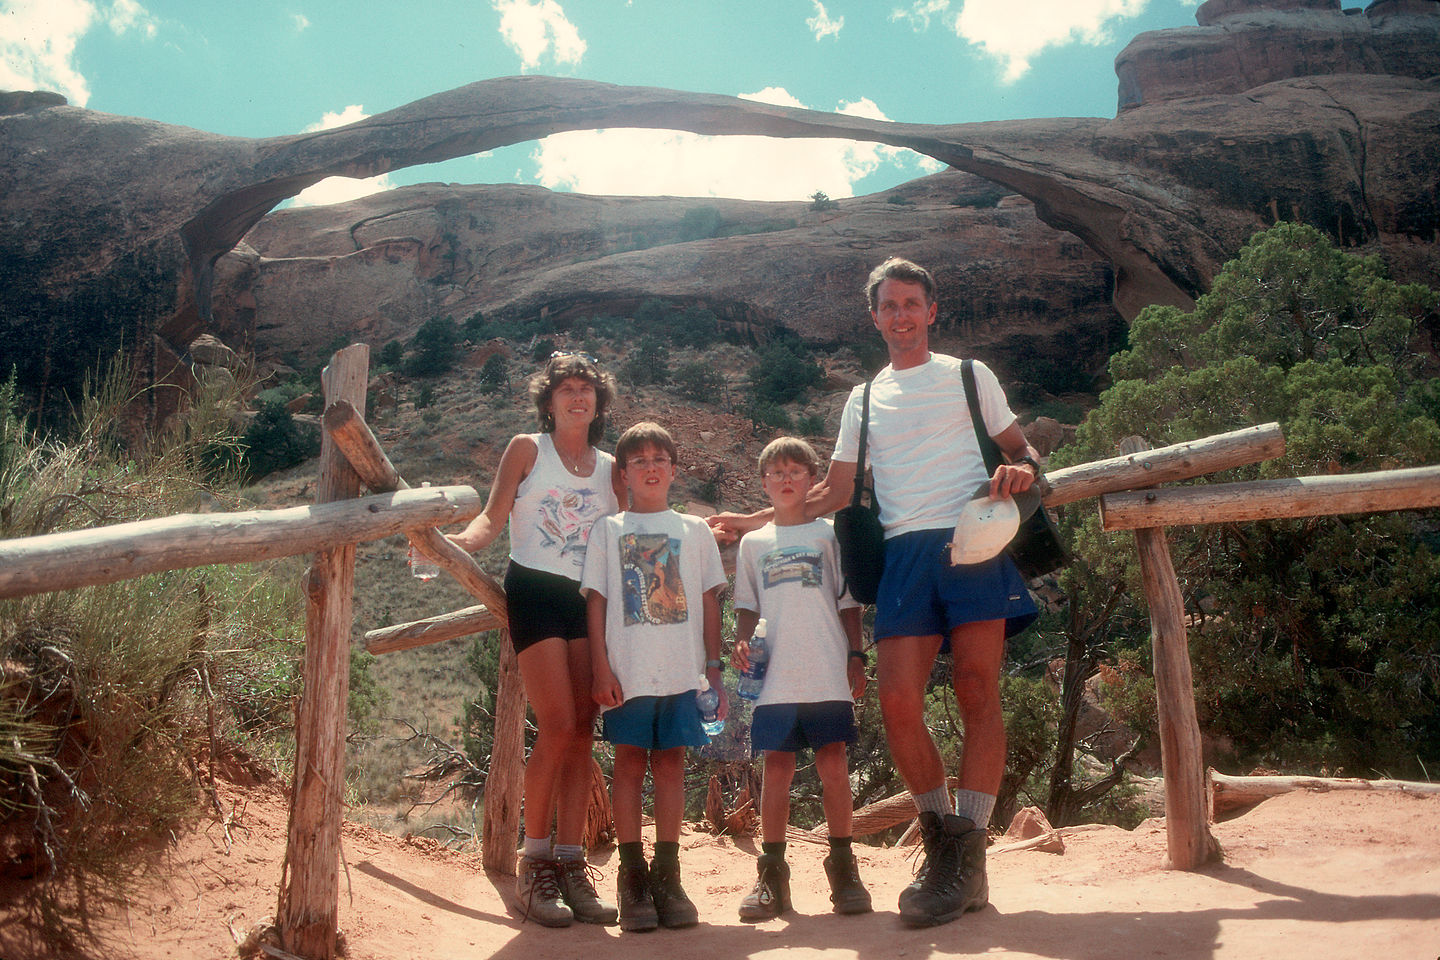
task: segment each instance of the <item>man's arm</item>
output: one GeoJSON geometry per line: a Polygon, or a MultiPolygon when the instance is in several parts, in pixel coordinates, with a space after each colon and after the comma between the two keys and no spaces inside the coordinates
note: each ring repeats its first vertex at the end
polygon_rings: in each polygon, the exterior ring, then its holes
{"type": "Polygon", "coordinates": [[[998,466],[991,480],[990,495],[992,499],[1004,499],[1029,489],[1039,478],[1039,468],[1030,464],[1018,462],[1027,457],[1039,463],[1039,454],[1029,443],[1017,422],[1012,424],[993,438],[1009,462],[998,466]]]}

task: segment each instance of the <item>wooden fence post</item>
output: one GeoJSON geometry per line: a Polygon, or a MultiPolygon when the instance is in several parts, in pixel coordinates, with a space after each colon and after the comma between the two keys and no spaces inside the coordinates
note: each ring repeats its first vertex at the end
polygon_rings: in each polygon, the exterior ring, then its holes
{"type": "MultiPolygon", "coordinates": [[[[335,956],[339,889],[338,884],[350,639],[352,621],[355,545],[351,543],[318,552],[306,576],[306,644],[303,693],[297,719],[295,768],[285,864],[282,875],[276,923],[283,949],[308,960],[331,960],[335,956]]],[[[364,410],[368,370],[368,346],[356,343],[334,354],[321,377],[327,403],[343,398],[364,410]]],[[[361,480],[328,436],[323,436],[316,500],[321,503],[357,497],[361,480]]]]}
{"type": "MultiPolygon", "coordinates": [[[[1184,617],[1183,599],[1162,527],[1136,529],[1135,535],[1152,629],[1152,648],[1166,800],[1165,811],[1168,853],[1172,867],[1188,870],[1207,862],[1219,850],[1209,832],[1206,784],[1199,727],[1194,704],[1193,682],[1184,617]]],[[[1120,449],[1126,455],[1149,449],[1145,441],[1133,437],[1121,442],[1120,449]]]]}
{"type": "Polygon", "coordinates": [[[486,779],[482,828],[482,863],[487,870],[513,876],[516,872],[516,853],[523,795],[525,695],[515,652],[506,629],[501,633],[498,687],[494,720],[494,734],[490,769],[486,779]]]}

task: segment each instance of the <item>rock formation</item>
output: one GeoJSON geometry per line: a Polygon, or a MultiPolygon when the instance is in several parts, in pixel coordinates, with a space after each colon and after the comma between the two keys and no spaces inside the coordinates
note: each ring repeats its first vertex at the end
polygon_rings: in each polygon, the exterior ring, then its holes
{"type": "MultiPolygon", "coordinates": [[[[1199,27],[1141,35],[1118,60],[1124,108],[1115,119],[1059,119],[952,125],[900,124],[779,107],[726,97],[539,77],[488,79],[338,129],[251,141],[56,105],[52,94],[5,94],[0,101],[0,296],[0,352],[39,397],[67,378],[65,366],[117,340],[156,345],[155,375],[185,354],[179,346],[213,327],[216,265],[281,201],[329,175],[369,176],[575,129],[632,126],[788,137],[845,137],[911,148],[1025,196],[1043,223],[1075,235],[1112,266],[1115,308],[1127,319],[1149,302],[1188,305],[1251,232],[1281,218],[1313,222],[1347,246],[1379,251],[1398,278],[1431,281],[1440,273],[1440,82],[1432,65],[1440,39],[1440,4],[1415,0],[1377,0],[1360,15],[1329,2],[1211,0],[1199,9],[1199,27]]],[[[834,267],[833,285],[844,297],[816,315],[842,316],[874,251],[868,248],[834,267]]],[[[269,323],[239,296],[224,306],[227,326],[250,324],[260,345],[269,323]]],[[[545,309],[544,297],[566,292],[514,284],[510,302],[545,309]]],[[[242,288],[232,274],[261,266],[239,255],[224,265],[226,290],[242,288]]],[[[758,262],[748,290],[772,281],[775,264],[758,262]]],[[[441,250],[423,268],[441,277],[450,268],[441,250]]],[[[312,263],[317,276],[327,269],[328,256],[312,263]]],[[[743,308],[760,317],[765,312],[746,298],[743,308]]],[[[646,265],[642,254],[616,266],[646,265]]],[[[388,243],[366,254],[383,260],[388,243]]]]}

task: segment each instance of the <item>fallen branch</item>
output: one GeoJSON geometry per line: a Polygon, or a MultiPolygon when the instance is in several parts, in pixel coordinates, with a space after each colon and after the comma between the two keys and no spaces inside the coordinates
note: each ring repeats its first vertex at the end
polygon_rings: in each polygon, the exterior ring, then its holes
{"type": "Polygon", "coordinates": [[[1207,790],[1212,819],[1238,809],[1249,808],[1269,798],[1298,790],[1323,792],[1335,790],[1383,790],[1432,795],[1440,794],[1440,783],[1433,783],[1387,779],[1369,780],[1358,778],[1337,778],[1269,775],[1255,776],[1230,776],[1219,773],[1212,768],[1207,771],[1207,790]]]}

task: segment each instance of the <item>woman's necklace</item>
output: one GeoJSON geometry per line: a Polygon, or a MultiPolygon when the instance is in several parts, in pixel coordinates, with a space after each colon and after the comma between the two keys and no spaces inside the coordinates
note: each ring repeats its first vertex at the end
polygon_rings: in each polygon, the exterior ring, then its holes
{"type": "Polygon", "coordinates": [[[578,476],[585,475],[592,464],[588,466],[586,462],[589,458],[590,449],[587,445],[577,457],[569,457],[556,444],[555,449],[563,464],[570,472],[578,476]]]}

